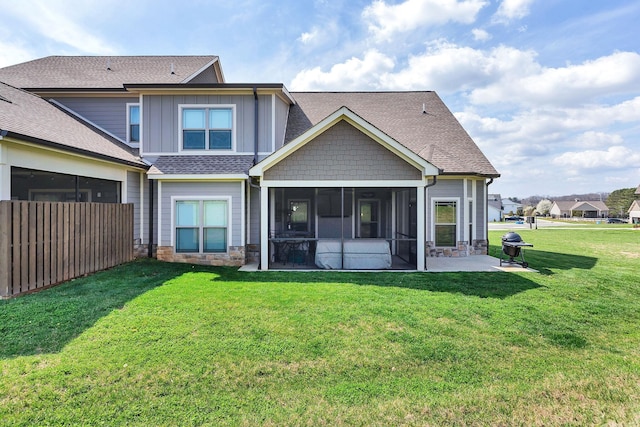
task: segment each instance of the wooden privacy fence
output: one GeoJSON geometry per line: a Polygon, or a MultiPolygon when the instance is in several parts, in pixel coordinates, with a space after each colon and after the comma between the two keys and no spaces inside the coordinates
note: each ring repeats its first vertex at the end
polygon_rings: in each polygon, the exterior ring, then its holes
{"type": "Polygon", "coordinates": [[[4,298],[21,294],[114,266],[133,259],[133,205],[125,204],[4,201],[0,201],[0,297],[4,298]]]}

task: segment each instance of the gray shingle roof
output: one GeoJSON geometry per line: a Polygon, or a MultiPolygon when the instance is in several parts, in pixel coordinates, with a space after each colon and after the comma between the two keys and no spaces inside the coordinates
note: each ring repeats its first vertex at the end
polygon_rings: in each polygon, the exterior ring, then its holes
{"type": "Polygon", "coordinates": [[[605,203],[601,201],[564,201],[556,201],[554,202],[558,207],[561,211],[567,211],[576,210],[583,205],[590,205],[598,210],[603,211],[608,211],[609,209],[605,203]]]}
{"type": "Polygon", "coordinates": [[[0,68],[0,80],[13,86],[26,89],[54,88],[59,89],[122,89],[124,83],[181,83],[208,65],[218,60],[218,56],[58,56],[51,56],[11,66],[0,68]],[[171,73],[173,67],[174,74],[171,73]]]}
{"type": "Polygon", "coordinates": [[[130,164],[142,167],[147,167],[137,155],[135,151],[123,144],[94,130],[55,106],[38,96],[0,82],[0,97],[4,99],[0,104],[0,129],[8,131],[8,137],[12,137],[55,146],[62,149],[77,151],[122,163],[130,164]]]}
{"type": "Polygon", "coordinates": [[[171,175],[214,174],[218,175],[223,174],[247,174],[250,167],[253,166],[253,155],[185,155],[183,156],[175,155],[173,156],[162,156],[158,158],[148,172],[149,175],[171,175]]]}
{"type": "Polygon", "coordinates": [[[291,92],[296,102],[290,110],[285,142],[291,141],[341,107],[345,106],[388,135],[440,169],[446,174],[474,174],[491,177],[499,177],[498,173],[436,93],[429,91],[418,92],[291,92]],[[427,112],[423,114],[423,104],[427,112]]]}

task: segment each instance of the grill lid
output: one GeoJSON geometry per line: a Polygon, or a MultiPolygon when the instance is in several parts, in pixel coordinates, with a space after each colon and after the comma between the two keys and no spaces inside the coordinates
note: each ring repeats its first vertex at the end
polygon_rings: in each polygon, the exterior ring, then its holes
{"type": "Polygon", "coordinates": [[[520,235],[514,232],[509,232],[502,236],[502,241],[505,242],[522,242],[522,239],[520,235]]]}

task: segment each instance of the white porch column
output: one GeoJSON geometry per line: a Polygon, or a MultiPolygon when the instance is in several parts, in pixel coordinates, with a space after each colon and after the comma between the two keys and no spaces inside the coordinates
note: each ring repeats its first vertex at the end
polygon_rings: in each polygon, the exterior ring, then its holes
{"type": "Polygon", "coordinates": [[[425,261],[425,241],[426,243],[425,224],[426,211],[425,200],[425,188],[422,186],[418,186],[417,189],[417,271],[424,271],[426,266],[425,261]]]}
{"type": "Polygon", "coordinates": [[[268,204],[270,193],[270,187],[262,187],[260,194],[260,270],[268,270],[269,260],[269,231],[268,227],[269,221],[269,215],[268,204]]]}

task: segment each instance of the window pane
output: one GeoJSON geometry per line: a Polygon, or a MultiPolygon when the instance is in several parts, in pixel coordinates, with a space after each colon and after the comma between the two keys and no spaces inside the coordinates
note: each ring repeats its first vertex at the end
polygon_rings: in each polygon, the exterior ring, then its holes
{"type": "Polygon", "coordinates": [[[205,130],[200,131],[190,130],[183,130],[183,149],[205,149],[205,130]]]}
{"type": "Polygon", "coordinates": [[[436,223],[456,224],[456,202],[436,202],[436,223]]]}
{"type": "Polygon", "coordinates": [[[198,219],[199,201],[176,201],[176,218],[175,220],[176,226],[198,226],[198,219]]]}
{"type": "Polygon", "coordinates": [[[210,116],[209,129],[232,129],[232,110],[228,109],[210,109],[210,116]]]}
{"type": "Polygon", "coordinates": [[[204,226],[227,227],[227,216],[228,210],[226,201],[204,201],[204,226]]]}
{"type": "Polygon", "coordinates": [[[134,124],[130,125],[130,141],[133,142],[139,142],[139,129],[141,127],[137,124],[134,124]]]}
{"type": "Polygon", "coordinates": [[[140,107],[138,106],[130,106],[129,111],[129,123],[133,125],[134,124],[140,124],[140,107]]]}
{"type": "Polygon", "coordinates": [[[205,109],[183,109],[183,129],[205,129],[205,109]]]}
{"type": "Polygon", "coordinates": [[[435,246],[454,247],[456,244],[456,237],[455,239],[456,225],[435,225],[435,246]]]}
{"type": "Polygon", "coordinates": [[[226,252],[227,248],[227,244],[226,240],[227,234],[227,228],[205,228],[204,231],[204,249],[203,247],[204,252],[226,252]]]}
{"type": "Polygon", "coordinates": [[[209,149],[231,149],[232,147],[231,135],[231,131],[223,131],[217,130],[213,131],[213,130],[209,132],[209,149]]]}
{"type": "Polygon", "coordinates": [[[199,246],[198,235],[199,233],[198,228],[176,228],[176,252],[199,252],[199,246]]]}

